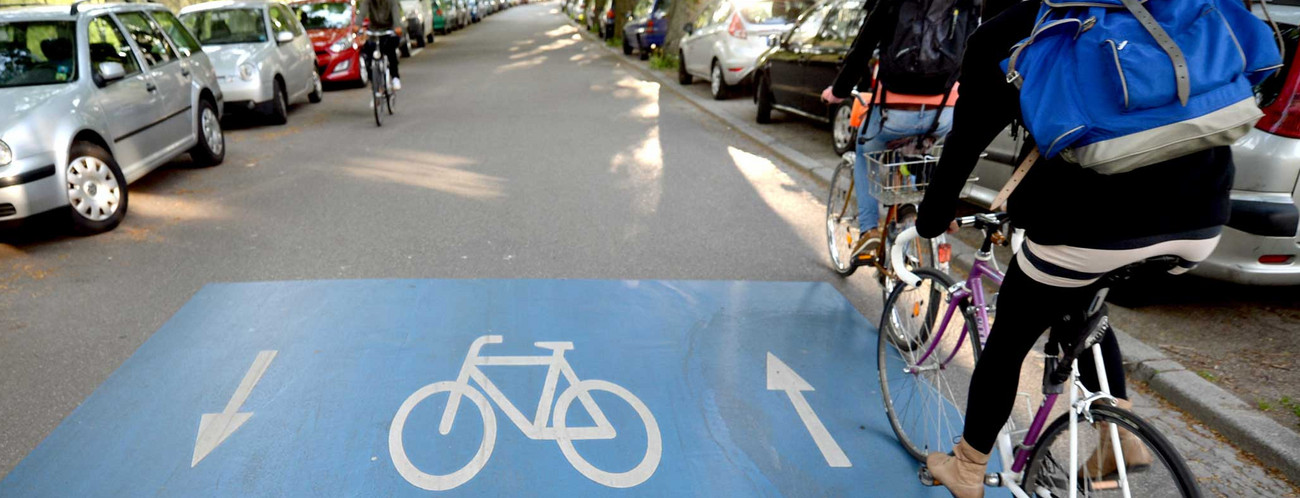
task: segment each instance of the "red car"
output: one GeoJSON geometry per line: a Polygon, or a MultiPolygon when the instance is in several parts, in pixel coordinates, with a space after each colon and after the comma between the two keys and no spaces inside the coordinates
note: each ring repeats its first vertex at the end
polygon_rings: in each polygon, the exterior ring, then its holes
{"type": "Polygon", "coordinates": [[[366,36],[361,26],[356,21],[357,10],[354,2],[347,0],[305,0],[291,3],[309,35],[316,57],[317,70],[323,82],[357,82],[363,86],[368,83],[368,75],[360,58],[360,49],[366,41],[366,36]]]}

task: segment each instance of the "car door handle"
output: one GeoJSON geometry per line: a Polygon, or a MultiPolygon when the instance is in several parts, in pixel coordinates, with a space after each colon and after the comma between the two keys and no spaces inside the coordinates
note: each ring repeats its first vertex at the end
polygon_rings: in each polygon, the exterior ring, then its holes
{"type": "Polygon", "coordinates": [[[180,74],[184,77],[188,77],[191,75],[191,71],[187,69],[182,69],[180,74]]]}
{"type": "Polygon", "coordinates": [[[146,83],[145,89],[149,92],[156,92],[157,90],[157,86],[153,83],[146,83]]]}

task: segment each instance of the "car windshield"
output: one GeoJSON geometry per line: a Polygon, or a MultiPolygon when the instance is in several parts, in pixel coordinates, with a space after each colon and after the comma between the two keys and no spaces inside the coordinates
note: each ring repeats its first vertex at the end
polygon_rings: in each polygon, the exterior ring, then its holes
{"type": "Polygon", "coordinates": [[[296,7],[303,26],[307,29],[337,29],[347,27],[351,22],[353,16],[351,4],[346,3],[320,3],[304,4],[296,7]]]}
{"type": "Polygon", "coordinates": [[[210,45],[266,42],[268,38],[261,11],[257,9],[222,9],[218,10],[206,10],[184,14],[181,16],[184,23],[198,38],[201,44],[210,45]]]}
{"type": "Polygon", "coordinates": [[[0,87],[11,87],[65,83],[76,78],[75,36],[75,23],[64,21],[42,21],[38,22],[0,22],[0,87]]]}
{"type": "Polygon", "coordinates": [[[758,1],[756,2],[745,2],[738,4],[737,9],[743,19],[750,24],[777,25],[792,23],[804,9],[810,6],[812,2],[804,1],[758,1]]]}

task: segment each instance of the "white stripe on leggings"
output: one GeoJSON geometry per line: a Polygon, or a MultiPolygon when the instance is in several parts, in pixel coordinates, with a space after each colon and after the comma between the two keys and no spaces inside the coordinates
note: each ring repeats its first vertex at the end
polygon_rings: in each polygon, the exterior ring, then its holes
{"type": "MultiPolygon", "coordinates": [[[[1220,239],[1219,235],[1206,239],[1181,239],[1162,242],[1141,248],[1117,250],[1085,248],[1061,245],[1041,245],[1034,243],[1030,234],[1026,239],[1025,246],[1039,259],[1062,268],[1082,273],[1104,274],[1136,262],[1159,256],[1177,256],[1192,263],[1204,261],[1214,250],[1220,239]]],[[[1021,270],[1034,280],[1047,285],[1072,288],[1083,287],[1096,282],[1099,278],[1081,280],[1053,275],[1033,265],[1021,250],[1016,256],[1021,270]]],[[[1169,273],[1178,274],[1186,272],[1188,268],[1176,268],[1169,273]]]]}

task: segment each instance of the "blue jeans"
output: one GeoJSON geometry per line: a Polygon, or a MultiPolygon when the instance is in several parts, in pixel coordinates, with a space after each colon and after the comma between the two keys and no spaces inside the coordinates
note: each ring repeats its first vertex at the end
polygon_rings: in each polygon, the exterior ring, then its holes
{"type": "MultiPolygon", "coordinates": [[[[899,139],[925,134],[933,124],[936,110],[911,111],[894,109],[886,110],[886,118],[882,124],[880,106],[873,106],[870,119],[865,121],[859,131],[859,137],[866,137],[865,144],[859,139],[856,149],[856,156],[854,170],[854,182],[859,206],[858,219],[860,230],[864,232],[879,226],[880,206],[877,200],[868,194],[868,166],[864,154],[885,150],[889,142],[899,139]]],[[[952,107],[946,107],[940,116],[939,124],[933,136],[943,137],[950,131],[952,122],[952,107]]]]}

